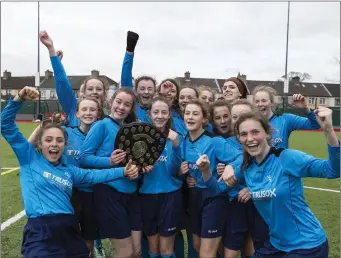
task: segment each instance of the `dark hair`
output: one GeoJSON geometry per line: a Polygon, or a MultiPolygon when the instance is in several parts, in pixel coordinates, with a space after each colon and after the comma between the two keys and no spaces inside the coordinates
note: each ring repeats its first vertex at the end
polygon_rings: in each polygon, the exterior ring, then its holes
{"type": "MultiPolygon", "coordinates": [[[[220,135],[221,134],[215,127],[213,122],[214,118],[214,112],[215,108],[220,107],[227,107],[228,111],[228,113],[230,121],[231,121],[230,106],[229,102],[228,102],[225,100],[216,100],[211,106],[210,104],[209,111],[211,120],[210,120],[212,124],[214,132],[216,135],[220,135]]],[[[230,123],[229,126],[231,129],[230,123]]]]}
{"type": "MultiPolygon", "coordinates": [[[[240,115],[240,116],[236,122],[234,127],[234,131],[235,135],[239,138],[240,135],[239,128],[241,124],[242,123],[247,120],[254,120],[260,123],[264,130],[270,137],[268,138],[268,142],[271,147],[271,127],[267,118],[258,111],[254,112],[244,113],[240,115]]],[[[247,151],[243,150],[243,160],[241,168],[241,172],[243,172],[247,170],[252,161],[252,158],[247,151]]]]}
{"type": "Polygon", "coordinates": [[[83,98],[82,96],[77,104],[76,110],[78,113],[80,104],[83,100],[87,100],[92,101],[96,103],[98,108],[98,120],[102,119],[104,115],[103,108],[100,103],[96,98],[88,97],[83,96],[83,98]]]}
{"type": "Polygon", "coordinates": [[[168,81],[173,84],[176,88],[177,94],[176,92],[176,97],[173,102],[171,107],[170,108],[178,112],[180,110],[179,105],[178,99],[179,100],[180,87],[176,80],[168,78],[166,79],[165,79],[160,83],[158,89],[157,87],[157,92],[160,94],[161,85],[166,82],[168,81]]]}
{"type": "Polygon", "coordinates": [[[68,139],[68,135],[67,133],[62,127],[61,123],[60,122],[52,121],[54,120],[49,118],[41,122],[39,130],[36,137],[37,141],[36,145],[35,146],[37,150],[37,151],[41,153],[42,139],[42,137],[45,131],[52,128],[56,128],[60,130],[63,134],[65,139],[65,147],[67,144],[68,139]]]}
{"type": "Polygon", "coordinates": [[[207,104],[202,101],[198,99],[197,100],[193,100],[188,103],[184,111],[184,113],[185,113],[187,106],[190,105],[190,104],[199,106],[201,109],[203,114],[203,118],[207,121],[203,124],[203,127],[207,126],[208,122],[209,124],[210,118],[210,114],[208,109],[207,104]]]}
{"type": "Polygon", "coordinates": [[[155,104],[157,101],[164,102],[169,108],[170,117],[168,121],[167,120],[166,128],[165,132],[167,132],[170,130],[168,129],[173,129],[173,121],[170,111],[171,113],[171,110],[166,99],[166,98],[161,95],[161,96],[154,97],[152,100],[152,101],[149,111],[150,112],[152,108],[153,104],[155,104]]]}
{"type": "Polygon", "coordinates": [[[117,96],[118,94],[123,92],[131,96],[133,100],[132,107],[130,112],[124,121],[126,123],[130,123],[135,122],[138,120],[135,112],[135,107],[137,102],[135,93],[132,89],[125,87],[121,87],[123,88],[119,88],[113,95],[110,101],[110,102],[112,106],[112,103],[117,96]]]}
{"type": "Polygon", "coordinates": [[[152,81],[154,85],[155,90],[156,89],[156,85],[157,83],[155,79],[149,76],[142,76],[138,77],[135,81],[135,90],[137,90],[138,86],[138,85],[140,82],[140,81],[144,80],[148,81],[152,81]]]}
{"type": "Polygon", "coordinates": [[[247,97],[248,90],[247,89],[246,84],[239,78],[235,77],[231,77],[227,79],[226,79],[224,83],[224,84],[229,81],[231,81],[236,84],[241,95],[240,98],[242,99],[246,99],[247,97]]]}

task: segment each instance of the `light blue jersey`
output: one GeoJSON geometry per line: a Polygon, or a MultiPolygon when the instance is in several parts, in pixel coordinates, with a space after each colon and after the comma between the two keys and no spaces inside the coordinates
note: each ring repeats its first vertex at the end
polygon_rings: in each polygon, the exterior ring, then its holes
{"type": "Polygon", "coordinates": [[[143,182],[140,188],[140,193],[147,194],[152,194],[167,193],[175,191],[181,188],[183,181],[178,175],[182,161],[181,158],[181,144],[176,148],[174,148],[171,140],[167,140],[166,146],[158,160],[154,163],[152,172],[146,173],[143,177],[143,182]]]}
{"type": "Polygon", "coordinates": [[[124,177],[124,168],[116,168],[101,170],[96,170],[82,169],[68,164],[64,155],[59,165],[54,165],[50,162],[30,144],[20,132],[15,122],[16,113],[22,105],[22,102],[16,102],[11,99],[2,112],[1,116],[2,120],[1,127],[1,131],[2,135],[12,148],[20,164],[20,178],[23,202],[25,211],[28,218],[34,218],[42,216],[52,216],[58,214],[73,214],[73,209],[70,202],[70,198],[72,193],[72,187],[75,185],[102,183],[124,177]]]}
{"type": "Polygon", "coordinates": [[[77,107],[77,103],[78,103],[71,85],[67,76],[64,68],[58,56],[51,56],[50,58],[54,73],[54,78],[56,86],[56,91],[60,105],[61,105],[63,110],[66,114],[70,126],[80,126],[80,120],[76,117],[77,107]]]}
{"type": "Polygon", "coordinates": [[[304,196],[302,178],[306,177],[327,178],[340,178],[340,147],[332,147],[328,146],[329,160],[318,159],[312,156],[297,150],[287,149],[278,149],[272,148],[264,160],[259,165],[254,159],[246,171],[240,172],[238,166],[235,167],[236,175],[239,180],[245,180],[246,184],[249,189],[252,198],[257,209],[269,227],[271,244],[277,249],[286,252],[299,249],[309,249],[322,245],[326,240],[326,235],[319,221],[313,214],[306,203],[304,196]]]}
{"type": "Polygon", "coordinates": [[[290,134],[296,130],[315,130],[321,128],[317,121],[315,113],[313,111],[307,114],[307,118],[299,116],[293,114],[285,113],[281,115],[274,115],[268,120],[271,126],[272,134],[272,142],[274,147],[279,148],[288,148],[290,134]]]}
{"type": "MultiPolygon", "coordinates": [[[[132,72],[134,55],[126,52],[124,58],[121,75],[121,83],[122,87],[126,87],[130,88],[134,90],[132,72]]],[[[141,106],[138,102],[135,107],[136,113],[136,115],[139,121],[151,123],[151,120],[149,116],[149,109],[141,106]]]]}
{"type": "MultiPolygon", "coordinates": [[[[110,168],[110,157],[114,149],[114,145],[117,134],[121,126],[114,120],[110,117],[107,117],[102,120],[96,122],[92,127],[88,133],[81,149],[80,158],[80,162],[82,166],[90,168],[110,168]]],[[[138,180],[130,180],[127,178],[123,178],[107,183],[107,184],[122,193],[134,193],[137,189],[137,184],[138,180]]]]}
{"type": "Polygon", "coordinates": [[[210,162],[210,168],[212,172],[212,177],[217,181],[218,177],[216,169],[218,163],[221,162],[227,164],[234,161],[241,154],[239,150],[232,145],[229,144],[224,138],[220,137],[212,137],[214,136],[205,130],[196,140],[192,141],[187,133],[182,145],[182,156],[183,160],[188,162],[189,166],[189,175],[196,180],[196,187],[201,188],[208,188],[203,178],[202,173],[197,167],[196,162],[200,156],[206,154],[210,162]]]}

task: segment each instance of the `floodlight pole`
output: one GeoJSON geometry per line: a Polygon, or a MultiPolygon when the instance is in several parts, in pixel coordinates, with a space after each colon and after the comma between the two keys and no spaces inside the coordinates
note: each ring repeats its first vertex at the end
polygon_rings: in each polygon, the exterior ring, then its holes
{"type": "Polygon", "coordinates": [[[286,53],[285,70],[284,88],[283,106],[283,112],[285,112],[286,111],[286,107],[288,103],[289,82],[287,71],[288,61],[288,48],[289,32],[289,28],[290,10],[290,2],[288,2],[288,6],[287,23],[287,30],[286,47],[286,53]]]}

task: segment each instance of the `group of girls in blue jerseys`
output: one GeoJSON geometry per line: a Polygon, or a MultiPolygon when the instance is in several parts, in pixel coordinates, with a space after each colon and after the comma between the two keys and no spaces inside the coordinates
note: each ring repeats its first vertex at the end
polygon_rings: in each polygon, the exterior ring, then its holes
{"type": "Polygon", "coordinates": [[[287,258],[308,257],[328,258],[328,240],[320,223],[308,207],[304,199],[302,177],[340,178],[340,145],[332,124],[332,110],[322,106],[312,111],[308,107],[306,98],[300,94],[293,95],[293,105],[304,110],[306,118],[290,114],[274,114],[273,110],[276,104],[276,93],[271,87],[259,85],[251,93],[243,81],[234,77],[227,79],[222,89],[224,100],[216,100],[214,92],[208,87],[179,86],[176,80],[167,78],[158,85],[152,77],[142,76],[133,81],[132,73],[135,48],[140,35],[129,31],[127,37],[127,46],[122,68],[120,87],[112,96],[108,96],[108,84],[102,77],[90,76],[82,83],[79,99],[76,98],[62,63],[62,53],[55,50],[52,40],[44,30],[40,35],[40,40],[48,50],[53,70],[57,95],[63,110],[67,115],[67,122],[56,116],[42,122],[27,140],[23,137],[15,123],[16,114],[25,100],[36,100],[40,94],[35,88],[24,86],[9,102],[2,112],[1,133],[14,151],[20,164],[20,176],[23,202],[28,220],[23,232],[22,253],[24,257],[109,257],[104,251],[101,240],[109,238],[115,251],[114,257],[122,258],[149,257],[185,258],[185,242],[188,258],[283,257],[287,258]],[[130,160],[124,168],[121,164],[128,154],[123,150],[114,148],[115,139],[121,125],[140,121],[150,123],[168,138],[160,158],[152,165],[140,169],[130,160]],[[288,149],[290,133],[299,129],[309,130],[322,129],[327,140],[328,160],[322,160],[297,150],[288,149]],[[247,100],[247,94],[252,94],[252,101],[247,100]]]}

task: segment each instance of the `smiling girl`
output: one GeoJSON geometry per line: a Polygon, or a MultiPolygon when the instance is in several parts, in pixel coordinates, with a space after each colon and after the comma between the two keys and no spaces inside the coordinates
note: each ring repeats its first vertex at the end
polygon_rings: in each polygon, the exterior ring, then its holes
{"type": "Polygon", "coordinates": [[[225,82],[223,86],[223,93],[224,99],[230,103],[238,99],[246,99],[248,91],[246,86],[244,82],[240,79],[235,77],[229,77],[225,82]]]}
{"type": "MultiPolygon", "coordinates": [[[[57,55],[52,40],[46,31],[42,31],[40,34],[40,41],[45,45],[49,52],[50,58],[54,73],[54,78],[56,86],[56,92],[61,105],[63,110],[67,114],[67,118],[70,126],[79,126],[80,122],[76,116],[77,104],[77,100],[74,94],[74,92],[60,59],[57,55]]],[[[100,102],[101,106],[105,106],[105,101],[108,83],[101,78],[96,76],[89,76],[84,80],[81,95],[87,97],[91,97],[96,99],[100,102]]]]}
{"type": "Polygon", "coordinates": [[[162,134],[168,134],[168,139],[164,150],[158,160],[153,166],[152,171],[143,175],[143,182],[139,190],[141,194],[142,208],[143,226],[144,232],[148,238],[149,246],[149,257],[153,258],[159,256],[163,257],[174,258],[174,242],[180,217],[182,214],[182,194],[180,189],[182,185],[182,181],[177,174],[180,168],[181,162],[180,140],[178,134],[171,129],[171,120],[170,109],[167,100],[161,97],[158,97],[153,100],[150,112],[150,116],[153,124],[162,134]]]}
{"type": "Polygon", "coordinates": [[[329,178],[340,178],[340,145],[332,125],[332,111],[324,107],[320,107],[315,110],[317,121],[323,130],[327,140],[329,159],[323,160],[293,149],[278,149],[271,146],[271,129],[266,117],[257,113],[248,113],[241,116],[235,126],[235,133],[244,148],[244,157],[241,165],[227,166],[222,177],[228,186],[235,185],[236,180],[245,181],[257,209],[268,225],[270,230],[270,239],[263,248],[256,250],[256,257],[301,257],[311,257],[328,258],[328,243],[326,235],[320,223],[311,211],[305,201],[303,193],[303,183],[302,178],[306,177],[329,178]]]}
{"type": "Polygon", "coordinates": [[[232,146],[225,144],[224,140],[220,137],[213,138],[213,135],[206,131],[204,127],[208,121],[209,115],[205,104],[200,101],[192,101],[185,107],[184,118],[188,132],[188,134],[185,138],[182,148],[182,153],[184,162],[181,165],[181,175],[188,174],[186,183],[191,184],[190,179],[196,183],[190,186],[189,191],[189,215],[194,248],[198,252],[200,257],[215,257],[224,231],[228,200],[227,196],[221,193],[210,192],[203,179],[202,174],[195,162],[204,153],[208,156],[211,161],[211,170],[217,181],[217,176],[216,169],[218,160],[228,163],[232,161],[241,152],[232,146]]]}
{"type": "Polygon", "coordinates": [[[89,251],[80,233],[78,222],[75,217],[70,201],[73,185],[103,183],[126,176],[132,179],[138,177],[138,169],[130,163],[124,168],[118,168],[98,170],[81,169],[71,165],[65,160],[64,152],[67,141],[67,134],[63,128],[53,123],[46,123],[37,134],[37,140],[36,149],[23,137],[15,123],[15,117],[24,100],[38,100],[39,93],[34,87],[23,87],[15,98],[10,100],[1,115],[1,133],[12,148],[17,157],[20,164],[20,175],[23,203],[28,220],[24,230],[22,249],[23,257],[50,257],[54,256],[63,257],[89,257],[89,251]]]}
{"type": "Polygon", "coordinates": [[[253,91],[252,95],[254,96],[253,100],[255,105],[262,114],[268,119],[271,126],[272,134],[272,143],[274,147],[279,148],[288,148],[290,134],[296,130],[315,130],[321,128],[317,120],[315,113],[308,106],[307,99],[300,94],[293,94],[293,104],[296,108],[303,109],[307,117],[303,117],[292,114],[286,113],[279,115],[274,114],[272,109],[274,108],[276,104],[275,100],[276,92],[273,88],[266,86],[257,86],[253,91]]]}
{"type": "MultiPolygon", "coordinates": [[[[129,180],[121,179],[105,184],[99,184],[94,187],[96,212],[100,232],[103,238],[110,238],[118,257],[129,257],[138,255],[140,253],[141,229],[141,208],[137,192],[138,180],[129,180]]],[[[110,116],[105,118],[94,125],[89,132],[83,144],[80,156],[82,166],[101,168],[105,168],[117,166],[124,160],[127,153],[119,149],[114,149],[116,135],[122,124],[137,121],[134,109],[136,102],[135,93],[128,88],[119,88],[112,97],[110,116]]]]}
{"type": "MultiPolygon", "coordinates": [[[[237,187],[226,189],[230,201],[228,210],[229,212],[225,234],[223,240],[225,250],[224,252],[226,257],[230,257],[232,258],[239,257],[239,251],[243,250],[247,258],[254,253],[254,249],[258,249],[264,246],[264,242],[268,239],[268,227],[255,208],[248,190],[246,186],[240,183],[237,187]]],[[[252,103],[245,99],[239,99],[234,101],[231,107],[231,122],[232,132],[234,133],[233,129],[240,116],[247,113],[254,113],[258,111],[252,103]]],[[[240,154],[243,152],[243,147],[240,143],[235,135],[233,135],[226,140],[231,146],[233,146],[239,150],[240,154]]],[[[217,167],[217,174],[221,176],[225,168],[225,164],[219,163],[217,167]]]]}

